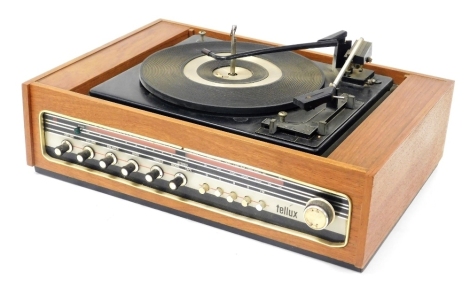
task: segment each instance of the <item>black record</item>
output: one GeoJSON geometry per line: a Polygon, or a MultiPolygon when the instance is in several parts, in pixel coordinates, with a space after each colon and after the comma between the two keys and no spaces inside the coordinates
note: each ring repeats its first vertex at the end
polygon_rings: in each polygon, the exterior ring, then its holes
{"type": "MultiPolygon", "coordinates": [[[[202,54],[201,50],[205,48],[217,53],[230,53],[231,48],[229,42],[201,42],[171,47],[152,54],[142,63],[140,73],[140,80],[143,86],[152,94],[166,101],[188,108],[206,112],[226,114],[250,114],[271,113],[294,108],[292,101],[294,97],[314,91],[323,87],[325,79],[321,70],[311,60],[292,52],[285,52],[262,55],[237,59],[235,68],[236,76],[230,76],[225,72],[229,70],[230,61],[218,61],[202,54]]],[[[249,43],[237,42],[237,52],[250,51],[268,47],[264,45],[249,43]]]]}

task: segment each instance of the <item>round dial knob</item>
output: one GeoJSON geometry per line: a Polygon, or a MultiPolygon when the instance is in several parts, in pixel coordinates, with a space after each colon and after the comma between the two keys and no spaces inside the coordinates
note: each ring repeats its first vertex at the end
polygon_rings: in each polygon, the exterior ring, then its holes
{"type": "Polygon", "coordinates": [[[304,219],[307,225],[311,228],[316,230],[320,230],[324,229],[333,221],[335,216],[335,212],[333,206],[327,201],[321,198],[315,198],[308,201],[304,210],[304,219]]]}
{"type": "Polygon", "coordinates": [[[94,153],[93,149],[87,146],[85,146],[82,152],[78,153],[76,157],[78,162],[82,163],[83,162],[87,159],[92,158],[94,157],[94,153]]]}
{"type": "Polygon", "coordinates": [[[63,140],[59,146],[55,147],[54,152],[57,156],[61,156],[63,153],[67,152],[71,152],[73,148],[71,143],[69,141],[65,140],[63,140]]]}
{"type": "Polygon", "coordinates": [[[129,160],[127,165],[123,166],[121,169],[121,174],[124,176],[128,176],[130,173],[138,171],[139,167],[137,162],[133,160],[129,160]]]}
{"type": "Polygon", "coordinates": [[[179,187],[182,186],[184,186],[187,182],[186,176],[184,174],[180,173],[176,173],[174,178],[169,182],[169,185],[170,189],[175,190],[179,187]]]}
{"type": "Polygon", "coordinates": [[[163,176],[163,170],[158,166],[152,166],[150,172],[145,175],[145,180],[148,182],[153,182],[155,179],[160,178],[163,176]]]}
{"type": "Polygon", "coordinates": [[[117,163],[117,157],[112,153],[108,152],[107,154],[106,152],[105,158],[101,159],[99,162],[100,167],[104,169],[105,167],[106,169],[109,165],[113,165],[117,163]]]}

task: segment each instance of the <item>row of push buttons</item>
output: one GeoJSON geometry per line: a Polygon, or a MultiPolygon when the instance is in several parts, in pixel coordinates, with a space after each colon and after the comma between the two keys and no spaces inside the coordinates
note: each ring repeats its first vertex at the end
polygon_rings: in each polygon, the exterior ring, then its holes
{"type": "MultiPolygon", "coordinates": [[[[238,197],[237,193],[233,191],[231,191],[226,198],[227,201],[231,203],[235,201],[238,197]]],[[[204,194],[211,189],[207,183],[203,183],[200,187],[199,189],[199,193],[204,194]]],[[[243,207],[248,207],[252,201],[250,197],[246,196],[242,199],[241,203],[243,207]]],[[[265,202],[261,200],[259,200],[255,207],[258,211],[262,211],[266,206],[265,202]]],[[[224,193],[224,191],[221,187],[217,187],[214,192],[213,194],[217,197],[221,197],[224,193]]]]}

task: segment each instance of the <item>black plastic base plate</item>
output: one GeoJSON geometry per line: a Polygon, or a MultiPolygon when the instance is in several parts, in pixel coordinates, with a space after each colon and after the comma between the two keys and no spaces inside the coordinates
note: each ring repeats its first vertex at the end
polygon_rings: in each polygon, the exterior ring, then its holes
{"type": "Polygon", "coordinates": [[[35,172],[57,179],[84,187],[100,192],[136,203],[163,211],[189,219],[214,227],[240,235],[272,245],[314,258],[356,271],[361,272],[365,269],[356,268],[354,265],[312,252],[293,246],[286,244],[264,237],[243,231],[230,226],[225,225],[202,218],[176,210],[131,196],[84,181],[69,177],[37,167],[35,167],[35,172]]]}
{"type": "MultiPolygon", "coordinates": [[[[292,108],[284,110],[288,105],[279,105],[283,108],[273,112],[271,104],[267,104],[264,108],[252,110],[253,114],[231,114],[229,109],[224,113],[223,107],[214,113],[205,109],[201,110],[195,109],[193,105],[184,104],[180,101],[160,95],[160,97],[154,95],[141,84],[141,63],[106,81],[92,88],[89,93],[91,96],[121,104],[210,127],[267,142],[322,156],[330,147],[339,145],[339,140],[342,134],[347,133],[349,128],[380,99],[393,86],[393,80],[389,77],[374,75],[373,71],[364,69],[359,78],[374,76],[378,83],[374,85],[365,87],[362,83],[358,85],[345,82],[339,85],[338,94],[347,93],[355,96],[356,100],[363,103],[353,114],[342,118],[342,124],[335,123],[336,129],[330,128],[328,134],[320,136],[315,134],[306,139],[299,137],[295,134],[288,134],[270,135],[262,125],[263,120],[277,117],[279,112],[284,111],[288,112],[287,121],[293,117],[298,118],[306,113],[292,103],[292,108]]],[[[327,64],[316,62],[310,64],[320,69],[324,76],[324,86],[328,86],[335,80],[338,71],[327,64]]],[[[326,116],[323,112],[318,113],[311,109],[305,117],[309,119],[309,124],[326,116]]],[[[190,48],[201,37],[193,36],[180,43],[184,46],[191,43],[190,48]]],[[[176,80],[170,83],[177,88],[182,84],[176,80]]],[[[201,96],[200,92],[196,89],[189,93],[201,96]]],[[[293,99],[297,94],[289,94],[289,99],[293,99]]],[[[270,99],[269,93],[260,98],[270,99]]],[[[300,118],[297,123],[303,123],[306,119],[300,118]]],[[[178,49],[183,49],[179,46],[174,46],[178,49]]],[[[240,97],[251,96],[247,94],[240,97]]],[[[234,91],[241,92],[236,88],[234,91]]],[[[323,110],[320,106],[318,110],[323,110]]],[[[328,113],[330,109],[325,109],[328,113]]]]}

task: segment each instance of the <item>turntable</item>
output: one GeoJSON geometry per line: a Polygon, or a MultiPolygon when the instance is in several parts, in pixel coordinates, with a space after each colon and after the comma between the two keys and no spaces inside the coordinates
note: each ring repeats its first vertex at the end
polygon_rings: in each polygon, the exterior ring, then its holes
{"type": "Polygon", "coordinates": [[[440,160],[443,148],[453,85],[452,81],[371,64],[372,43],[363,39],[349,40],[343,30],[310,43],[276,47],[271,44],[236,35],[236,25],[228,33],[162,20],[149,25],[24,84],[23,95],[28,164],[35,167],[37,172],[160,209],[356,270],[363,270],[440,160]],[[335,47],[334,56],[319,54],[305,49],[328,46],[335,47]]]}

